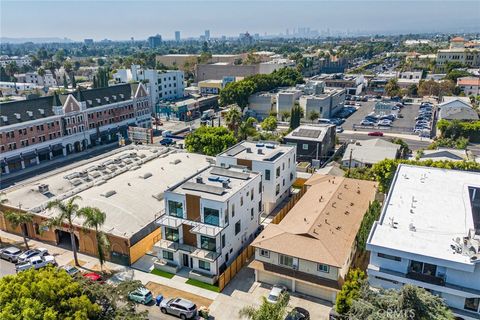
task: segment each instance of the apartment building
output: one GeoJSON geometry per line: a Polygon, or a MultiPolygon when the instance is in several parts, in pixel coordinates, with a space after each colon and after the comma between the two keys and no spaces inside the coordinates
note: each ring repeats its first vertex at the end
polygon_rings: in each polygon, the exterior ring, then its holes
{"type": "Polygon", "coordinates": [[[367,248],[370,252],[370,263],[367,270],[370,284],[375,287],[398,289],[405,284],[411,284],[422,287],[441,297],[452,310],[458,319],[471,320],[480,319],[480,174],[475,172],[460,171],[435,168],[400,165],[396,172],[379,220],[373,224],[367,243],[367,248]]]}
{"type": "Polygon", "coordinates": [[[18,67],[22,67],[25,65],[30,65],[32,61],[30,57],[26,55],[21,57],[17,56],[13,56],[3,55],[1,56],[0,57],[0,66],[4,68],[9,64],[11,63],[15,63],[18,67]]]}
{"type": "Polygon", "coordinates": [[[272,285],[279,284],[286,286],[289,290],[326,300],[335,304],[336,296],[343,283],[356,251],[356,243],[355,238],[361,224],[364,215],[376,195],[376,188],[374,182],[351,179],[326,175],[314,174],[305,184],[308,190],[279,224],[269,224],[254,241],[252,245],[255,249],[255,259],[248,267],[255,269],[255,280],[272,285]]]}
{"type": "Polygon", "coordinates": [[[151,107],[148,94],[143,84],[133,83],[94,89],[77,91],[69,94],[48,96],[38,98],[4,103],[0,105],[2,112],[0,120],[0,142],[2,175],[73,153],[80,152],[91,146],[117,141],[120,136],[126,137],[127,130],[129,125],[146,127],[151,127],[151,107]]]}
{"type": "Polygon", "coordinates": [[[437,51],[436,62],[436,68],[441,71],[446,71],[446,64],[450,62],[457,62],[467,66],[468,67],[480,67],[480,51],[476,48],[470,48],[467,42],[462,37],[456,37],[451,39],[449,49],[441,49],[437,51]]]}
{"type": "Polygon", "coordinates": [[[316,160],[316,166],[318,167],[320,163],[325,162],[333,153],[335,145],[335,140],[336,134],[335,129],[335,125],[327,124],[319,124],[315,125],[302,125],[297,128],[284,137],[284,141],[287,145],[291,145],[296,147],[297,160],[309,162],[316,160]]]}
{"type": "Polygon", "coordinates": [[[155,264],[155,268],[175,273],[184,267],[190,269],[189,274],[190,278],[213,284],[217,281],[218,277],[226,268],[253,239],[260,223],[260,215],[262,211],[262,182],[261,175],[250,171],[244,168],[210,166],[169,188],[163,195],[165,204],[165,213],[156,221],[161,228],[162,239],[155,246],[160,258],[155,264]]]}
{"type": "Polygon", "coordinates": [[[472,95],[476,96],[480,94],[480,78],[478,77],[461,77],[457,79],[457,86],[464,92],[466,96],[470,96],[472,95]]]}
{"type": "Polygon", "coordinates": [[[54,76],[53,75],[50,71],[45,71],[45,75],[43,76],[40,75],[36,72],[28,72],[24,74],[16,74],[15,76],[18,82],[37,84],[35,85],[49,87],[57,86],[57,81],[56,81],[54,76]]]}
{"type": "Polygon", "coordinates": [[[296,178],[296,150],[295,146],[282,145],[271,143],[260,142],[256,143],[247,141],[243,141],[223,152],[216,157],[216,164],[221,167],[238,166],[243,166],[253,171],[261,174],[263,186],[262,199],[264,207],[264,211],[268,214],[286,197],[290,194],[291,187],[296,178]]]}
{"type": "Polygon", "coordinates": [[[330,118],[334,116],[344,105],[346,92],[345,89],[336,89],[332,88],[330,89],[326,89],[323,93],[319,94],[303,95],[299,98],[299,103],[300,107],[304,110],[304,118],[308,120],[308,117],[311,113],[313,111],[319,114],[319,118],[330,118]]]}
{"type": "Polygon", "coordinates": [[[150,102],[152,106],[156,106],[161,100],[173,100],[183,98],[185,85],[184,84],[184,72],[179,70],[165,70],[144,69],[137,65],[132,65],[130,70],[126,69],[117,70],[113,77],[118,83],[127,83],[131,81],[137,81],[142,82],[147,89],[150,96],[150,102]]]}

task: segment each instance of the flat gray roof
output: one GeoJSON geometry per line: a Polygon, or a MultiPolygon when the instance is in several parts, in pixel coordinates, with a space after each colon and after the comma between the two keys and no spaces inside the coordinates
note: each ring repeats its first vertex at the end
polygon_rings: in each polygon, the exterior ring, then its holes
{"type": "Polygon", "coordinates": [[[253,160],[258,161],[269,161],[274,162],[295,148],[295,146],[283,145],[277,143],[267,142],[256,142],[244,141],[228,149],[218,156],[227,156],[239,159],[253,160]],[[261,153],[258,153],[260,149],[261,153]]]}

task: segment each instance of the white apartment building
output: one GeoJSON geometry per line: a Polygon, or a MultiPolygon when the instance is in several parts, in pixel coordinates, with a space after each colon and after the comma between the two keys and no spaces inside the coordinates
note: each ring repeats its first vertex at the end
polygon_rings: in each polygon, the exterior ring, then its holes
{"type": "Polygon", "coordinates": [[[371,253],[368,269],[369,281],[373,287],[392,288],[399,288],[405,284],[411,284],[422,287],[441,297],[459,319],[471,320],[480,318],[480,173],[404,165],[400,165],[397,170],[379,220],[373,225],[367,243],[367,248],[371,253]]]}
{"type": "Polygon", "coordinates": [[[296,178],[296,146],[281,145],[271,143],[242,141],[238,144],[228,149],[216,157],[216,164],[223,167],[236,166],[244,166],[249,169],[262,175],[263,189],[263,195],[262,199],[265,213],[268,214],[286,197],[290,194],[291,187],[296,178]]]}
{"type": "Polygon", "coordinates": [[[15,64],[19,67],[21,67],[25,65],[29,65],[31,62],[31,58],[28,56],[21,56],[23,57],[13,56],[4,55],[0,56],[0,65],[3,67],[7,67],[5,66],[11,63],[17,63],[15,64]]]}
{"type": "Polygon", "coordinates": [[[17,81],[27,83],[35,84],[39,86],[44,86],[48,87],[57,86],[57,81],[56,81],[54,76],[53,75],[50,71],[46,71],[44,76],[40,76],[37,72],[28,72],[24,74],[16,74],[15,76],[17,80],[17,81]]]}
{"type": "Polygon", "coordinates": [[[261,175],[242,168],[209,166],[168,189],[163,195],[165,203],[165,213],[157,220],[157,224],[161,226],[162,239],[155,246],[160,258],[155,264],[156,268],[174,273],[184,267],[191,269],[189,273],[190,278],[213,284],[217,281],[218,277],[225,269],[254,238],[260,223],[260,217],[262,205],[262,182],[261,175]]]}
{"type": "Polygon", "coordinates": [[[123,69],[118,70],[116,74],[114,74],[114,78],[117,82],[126,83],[133,81],[140,81],[144,83],[150,95],[152,107],[162,100],[173,100],[181,98],[184,96],[184,72],[179,70],[169,70],[165,71],[149,69],[144,69],[137,65],[132,65],[131,70],[123,69]]]}

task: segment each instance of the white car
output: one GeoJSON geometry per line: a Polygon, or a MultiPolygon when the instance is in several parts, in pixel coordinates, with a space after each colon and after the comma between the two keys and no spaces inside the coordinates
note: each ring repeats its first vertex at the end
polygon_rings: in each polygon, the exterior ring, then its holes
{"type": "Polygon", "coordinates": [[[66,265],[61,268],[66,271],[70,276],[73,276],[79,273],[80,271],[79,269],[74,266],[66,265]]]}
{"type": "Polygon", "coordinates": [[[376,123],[366,120],[362,120],[360,124],[366,126],[372,126],[376,123]]]}
{"type": "Polygon", "coordinates": [[[378,126],[390,126],[392,125],[392,121],[384,119],[385,120],[382,120],[378,122],[378,126]]]}
{"type": "Polygon", "coordinates": [[[45,248],[39,248],[37,249],[31,249],[24,252],[18,257],[18,263],[22,263],[26,262],[31,258],[35,256],[44,256],[48,255],[48,250],[45,248]]]}
{"type": "Polygon", "coordinates": [[[37,270],[38,269],[45,267],[48,265],[53,265],[53,266],[57,265],[57,264],[54,257],[50,255],[48,255],[43,257],[37,256],[30,258],[27,262],[19,264],[16,265],[16,272],[24,271],[32,268],[37,270]]]}
{"type": "Polygon", "coordinates": [[[268,297],[267,296],[267,301],[274,304],[277,303],[281,295],[287,291],[287,289],[285,286],[279,285],[274,285],[271,290],[268,297]]]}
{"type": "Polygon", "coordinates": [[[337,127],[336,128],[336,133],[342,133],[344,131],[343,127],[339,126],[337,127]]]}
{"type": "Polygon", "coordinates": [[[0,255],[0,257],[13,263],[15,263],[18,261],[18,257],[22,254],[22,251],[19,249],[15,247],[11,246],[1,250],[0,255]]]}
{"type": "Polygon", "coordinates": [[[360,107],[362,105],[359,103],[355,103],[355,107],[356,106],[360,107]]]}

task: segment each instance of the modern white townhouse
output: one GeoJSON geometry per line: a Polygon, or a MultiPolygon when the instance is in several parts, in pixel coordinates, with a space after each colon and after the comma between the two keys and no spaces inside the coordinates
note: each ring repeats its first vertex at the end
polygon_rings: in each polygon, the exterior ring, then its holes
{"type": "Polygon", "coordinates": [[[370,284],[374,287],[391,288],[399,288],[405,284],[411,284],[422,287],[444,299],[446,304],[452,309],[457,318],[467,320],[480,319],[480,173],[404,165],[400,165],[397,170],[379,220],[373,225],[367,243],[367,248],[370,252],[370,263],[367,270],[370,284]]]}
{"type": "Polygon", "coordinates": [[[165,212],[156,222],[161,228],[162,239],[154,246],[160,258],[155,264],[155,268],[176,274],[181,268],[188,268],[190,278],[213,284],[217,281],[218,277],[243,249],[251,243],[258,229],[262,205],[262,182],[260,174],[238,167],[225,168],[216,166],[209,166],[190,177],[171,187],[164,192],[165,212]]]}
{"type": "Polygon", "coordinates": [[[216,157],[216,164],[223,167],[236,166],[244,166],[249,169],[262,175],[263,187],[263,200],[265,213],[268,214],[286,197],[290,194],[291,187],[296,178],[296,146],[275,144],[275,143],[243,141],[223,152],[216,157]]]}

